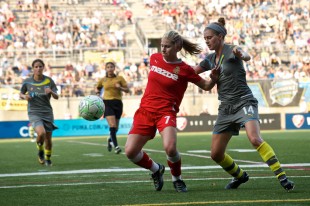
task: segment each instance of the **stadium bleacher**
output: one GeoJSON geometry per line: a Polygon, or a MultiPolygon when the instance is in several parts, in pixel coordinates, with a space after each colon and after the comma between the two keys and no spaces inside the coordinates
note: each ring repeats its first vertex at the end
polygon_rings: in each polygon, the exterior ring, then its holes
{"type": "MultiPolygon", "coordinates": [[[[0,16],[2,21],[0,33],[0,62],[1,84],[7,84],[9,79],[11,84],[20,84],[22,80],[21,71],[29,66],[32,60],[37,57],[42,58],[49,64],[45,74],[52,76],[60,84],[68,83],[71,89],[76,85],[87,85],[105,74],[102,62],[113,51],[119,52],[117,56],[119,73],[125,76],[127,81],[132,85],[132,95],[139,88],[145,84],[144,78],[148,75],[144,66],[151,51],[147,48],[150,43],[150,39],[159,39],[165,30],[170,29],[178,30],[183,36],[195,40],[205,46],[202,37],[204,26],[223,15],[227,20],[227,28],[229,32],[225,41],[240,45],[250,52],[253,58],[246,66],[248,79],[289,78],[301,78],[305,81],[310,81],[310,40],[309,5],[306,0],[292,1],[283,1],[277,0],[265,2],[248,0],[242,1],[224,1],[217,5],[212,0],[188,1],[117,0],[113,1],[83,0],[72,1],[40,0],[33,4],[27,5],[16,0],[9,0],[0,2],[1,8],[0,16]],[[90,59],[94,69],[94,75],[90,78],[85,75],[85,67],[90,59]],[[74,70],[66,71],[66,62],[72,62],[74,70]],[[131,11],[133,15],[131,23],[126,16],[126,11],[131,11]],[[89,59],[89,54],[97,57],[89,59]]],[[[192,63],[197,63],[209,52],[206,47],[204,53],[192,63]]],[[[91,93],[93,88],[85,88],[84,94],[91,93]]]]}

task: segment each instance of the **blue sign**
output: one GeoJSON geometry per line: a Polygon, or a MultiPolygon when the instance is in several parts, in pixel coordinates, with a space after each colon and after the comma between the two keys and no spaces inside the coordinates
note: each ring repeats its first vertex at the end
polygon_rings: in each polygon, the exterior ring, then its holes
{"type": "MultiPolygon", "coordinates": [[[[102,119],[95,121],[89,121],[82,119],[76,119],[72,120],[55,120],[55,124],[57,125],[59,129],[53,131],[53,137],[77,136],[98,136],[109,135],[109,127],[106,119],[102,119]]],[[[0,138],[20,138],[29,137],[29,126],[28,128],[29,121],[8,121],[4,122],[0,122],[0,138]]],[[[132,125],[133,119],[131,118],[122,118],[120,121],[119,128],[117,134],[128,134],[130,129],[132,125]]]]}
{"type": "Polygon", "coordinates": [[[287,114],[285,115],[286,123],[286,129],[310,129],[310,113],[295,113],[293,114],[287,114]]]}
{"type": "MultiPolygon", "coordinates": [[[[106,119],[102,119],[94,121],[89,121],[82,119],[76,119],[74,120],[55,120],[55,124],[57,125],[59,129],[55,130],[54,129],[53,136],[55,137],[70,136],[97,136],[106,135],[110,134],[109,127],[108,123],[107,123],[106,119]]],[[[128,134],[129,131],[131,127],[133,119],[131,118],[122,118],[119,124],[119,128],[117,134],[128,134]]]]}
{"type": "Polygon", "coordinates": [[[5,122],[0,122],[0,138],[14,138],[27,137],[29,136],[28,131],[28,127],[29,121],[7,121],[5,122]]]}

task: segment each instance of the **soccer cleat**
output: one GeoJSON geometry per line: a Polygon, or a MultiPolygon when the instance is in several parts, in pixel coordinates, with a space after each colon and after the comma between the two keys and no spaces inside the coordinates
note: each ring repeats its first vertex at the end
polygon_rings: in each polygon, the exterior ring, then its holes
{"type": "Polygon", "coordinates": [[[164,184],[163,175],[165,171],[165,169],[164,165],[158,164],[159,166],[159,170],[156,172],[152,174],[151,173],[151,177],[153,180],[154,186],[156,191],[161,191],[162,188],[164,184]]]}
{"type": "Polygon", "coordinates": [[[249,179],[249,177],[247,173],[245,171],[242,176],[239,178],[233,178],[231,182],[230,183],[226,185],[225,189],[236,189],[243,183],[247,182],[249,179]]]}
{"type": "Polygon", "coordinates": [[[45,162],[44,155],[44,151],[42,150],[41,152],[41,149],[38,153],[38,160],[40,164],[44,164],[45,162]]]}
{"type": "Polygon", "coordinates": [[[284,180],[280,180],[280,183],[283,188],[288,191],[288,192],[293,190],[295,186],[294,182],[291,181],[286,178],[282,179],[284,180]]]}
{"type": "Polygon", "coordinates": [[[115,149],[115,154],[118,154],[122,152],[121,148],[117,147],[115,149]]]}
{"type": "Polygon", "coordinates": [[[187,192],[187,188],[186,185],[183,180],[179,179],[175,181],[174,180],[173,185],[174,187],[177,192],[187,192]]]}
{"type": "Polygon", "coordinates": [[[108,139],[107,137],[107,143],[108,141],[107,145],[107,149],[110,153],[112,150],[112,148],[110,136],[108,139]]]}
{"type": "Polygon", "coordinates": [[[50,160],[45,160],[45,165],[48,166],[52,166],[52,161],[50,160]]]}

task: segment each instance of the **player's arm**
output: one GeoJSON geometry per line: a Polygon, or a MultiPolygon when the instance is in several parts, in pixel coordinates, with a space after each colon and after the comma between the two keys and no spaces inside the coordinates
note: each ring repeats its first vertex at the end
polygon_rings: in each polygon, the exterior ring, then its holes
{"type": "Polygon", "coordinates": [[[209,80],[207,80],[203,79],[196,83],[197,86],[206,91],[209,91],[210,90],[215,86],[216,82],[211,79],[209,80]]]}
{"type": "Polygon", "coordinates": [[[28,94],[20,93],[19,95],[21,99],[29,101],[31,98],[31,96],[27,93],[28,94]]]}
{"type": "Polygon", "coordinates": [[[57,88],[55,83],[53,82],[55,81],[52,81],[50,86],[47,86],[43,89],[45,89],[45,93],[47,94],[51,94],[52,97],[57,100],[58,98],[59,100],[59,96],[57,92],[57,88]]]}
{"type": "Polygon", "coordinates": [[[240,59],[244,60],[245,61],[249,61],[251,59],[250,55],[241,48],[237,46],[236,45],[233,49],[233,51],[234,55],[240,59]]]}
{"type": "Polygon", "coordinates": [[[129,93],[129,89],[127,84],[124,78],[121,78],[121,79],[120,83],[118,83],[114,86],[116,87],[122,91],[122,92],[129,93]]]}
{"type": "Polygon", "coordinates": [[[201,61],[198,65],[194,67],[195,72],[198,74],[199,74],[212,69],[213,65],[212,67],[212,64],[209,59],[205,59],[201,61]]]}
{"type": "Polygon", "coordinates": [[[59,94],[58,96],[57,92],[51,90],[51,88],[49,93],[53,96],[52,97],[55,99],[59,99],[59,94]]]}
{"type": "Polygon", "coordinates": [[[52,91],[51,93],[54,99],[59,99],[59,94],[58,96],[57,92],[52,91]]]}
{"type": "Polygon", "coordinates": [[[96,86],[96,91],[97,89],[96,94],[96,95],[100,96],[101,91],[103,87],[102,84],[102,79],[100,79],[96,86]]]}
{"type": "Polygon", "coordinates": [[[21,99],[29,101],[31,98],[31,97],[28,91],[27,90],[26,85],[25,87],[25,83],[24,82],[20,90],[20,95],[19,93],[20,99],[21,99]]]}

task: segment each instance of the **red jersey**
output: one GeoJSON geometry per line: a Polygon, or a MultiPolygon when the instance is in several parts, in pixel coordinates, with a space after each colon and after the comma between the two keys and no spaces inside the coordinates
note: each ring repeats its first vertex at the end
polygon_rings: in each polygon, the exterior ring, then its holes
{"type": "Polygon", "coordinates": [[[177,113],[185,92],[187,88],[188,82],[197,83],[203,79],[197,74],[195,72],[193,68],[181,60],[177,62],[169,63],[164,60],[161,53],[156,53],[151,55],[150,60],[150,70],[148,78],[148,81],[143,97],[142,96],[140,107],[150,112],[170,112],[177,113]]]}

